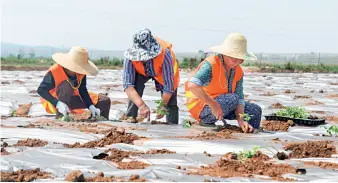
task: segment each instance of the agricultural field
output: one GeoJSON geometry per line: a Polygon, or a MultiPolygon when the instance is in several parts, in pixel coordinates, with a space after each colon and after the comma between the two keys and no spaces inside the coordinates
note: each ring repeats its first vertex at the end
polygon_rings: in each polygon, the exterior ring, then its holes
{"type": "Polygon", "coordinates": [[[1,71],[1,176],[1,181],[48,181],[132,181],[254,181],[337,181],[338,173],[338,75],[321,73],[265,73],[251,72],[248,68],[245,72],[244,83],[245,100],[260,105],[263,111],[261,129],[252,134],[241,133],[236,121],[226,120],[230,125],[215,129],[198,126],[190,116],[185,105],[184,84],[188,76],[187,72],[181,71],[181,81],[178,93],[178,100],[180,111],[180,125],[169,125],[164,123],[165,118],[155,121],[157,101],[161,93],[157,93],[152,82],[147,83],[143,98],[153,111],[150,123],[140,119],[137,123],[124,120],[124,113],[127,107],[127,95],[122,91],[122,70],[103,70],[95,77],[88,77],[87,86],[89,91],[106,94],[112,100],[109,120],[92,122],[81,119],[77,121],[65,122],[47,114],[40,103],[40,99],[36,91],[46,71],[1,71]],[[265,115],[324,120],[326,123],[313,126],[303,126],[291,120],[279,121],[265,119],[265,115]]]}

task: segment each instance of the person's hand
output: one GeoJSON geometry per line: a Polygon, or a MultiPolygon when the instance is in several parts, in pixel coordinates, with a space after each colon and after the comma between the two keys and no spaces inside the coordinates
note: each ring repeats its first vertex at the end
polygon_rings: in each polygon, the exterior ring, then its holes
{"type": "Polygon", "coordinates": [[[216,101],[214,102],[210,105],[211,111],[212,109],[212,113],[216,118],[218,120],[222,120],[223,118],[223,112],[221,107],[220,104],[219,105],[216,101]]]}
{"type": "Polygon", "coordinates": [[[243,131],[245,133],[252,133],[254,132],[254,128],[247,122],[242,120],[238,120],[238,123],[240,127],[243,131]]]}
{"type": "Polygon", "coordinates": [[[67,116],[70,112],[70,111],[67,105],[64,103],[60,101],[58,101],[56,107],[59,112],[63,114],[63,116],[67,116]]]}
{"type": "Polygon", "coordinates": [[[167,110],[165,106],[161,106],[161,108],[156,110],[158,111],[157,112],[156,119],[160,119],[164,117],[164,116],[167,112],[167,110]]]}
{"type": "Polygon", "coordinates": [[[97,109],[94,105],[90,105],[89,108],[90,112],[91,110],[92,118],[95,118],[96,116],[100,116],[100,109],[97,109]]]}
{"type": "Polygon", "coordinates": [[[147,118],[147,121],[150,121],[150,111],[149,107],[145,104],[144,104],[140,107],[139,108],[139,113],[141,117],[147,118]]]}

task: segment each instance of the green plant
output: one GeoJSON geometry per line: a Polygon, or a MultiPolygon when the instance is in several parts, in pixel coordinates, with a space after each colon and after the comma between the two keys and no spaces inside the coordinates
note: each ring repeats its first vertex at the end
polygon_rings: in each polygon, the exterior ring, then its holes
{"type": "Polygon", "coordinates": [[[284,109],[282,109],[275,114],[278,116],[289,117],[294,118],[307,119],[309,117],[309,113],[303,108],[299,106],[295,106],[297,107],[287,107],[284,109]]]}
{"type": "Polygon", "coordinates": [[[259,149],[263,147],[257,146],[252,149],[250,150],[239,151],[241,152],[237,153],[238,160],[243,161],[247,160],[248,158],[252,158],[257,152],[258,148],[259,149]]]}
{"type": "Polygon", "coordinates": [[[246,113],[242,113],[244,114],[240,114],[240,118],[247,122],[250,121],[252,116],[246,113]]]}
{"type": "Polygon", "coordinates": [[[330,135],[331,136],[337,136],[338,134],[338,126],[334,125],[330,126],[329,128],[325,127],[324,128],[326,129],[326,133],[330,135]]]}
{"type": "Polygon", "coordinates": [[[186,128],[191,128],[192,126],[192,122],[190,120],[186,119],[184,119],[183,122],[183,127],[186,128]]]}
{"type": "Polygon", "coordinates": [[[166,110],[165,105],[163,101],[164,100],[158,100],[154,102],[157,104],[156,113],[160,115],[167,115],[168,113],[167,108],[166,110]]]}
{"type": "Polygon", "coordinates": [[[16,115],[16,110],[15,110],[11,112],[10,117],[15,117],[16,115]]]}
{"type": "Polygon", "coordinates": [[[68,115],[64,115],[61,119],[62,121],[67,122],[68,122],[72,121],[71,117],[68,115]]]}
{"type": "Polygon", "coordinates": [[[105,117],[101,116],[95,116],[95,120],[98,121],[106,121],[107,119],[105,117]]]}

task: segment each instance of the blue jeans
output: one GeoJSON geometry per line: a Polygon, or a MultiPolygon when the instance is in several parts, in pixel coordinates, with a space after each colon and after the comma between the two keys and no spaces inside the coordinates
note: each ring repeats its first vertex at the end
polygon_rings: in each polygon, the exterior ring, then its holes
{"type": "MultiPolygon", "coordinates": [[[[236,120],[235,109],[238,104],[239,98],[238,94],[233,94],[229,93],[231,94],[224,94],[219,96],[215,98],[215,101],[220,104],[224,115],[224,119],[232,120],[236,120]]],[[[249,114],[251,117],[250,121],[248,122],[252,127],[256,129],[260,127],[260,124],[262,112],[261,107],[256,104],[247,102],[245,102],[244,113],[249,114]]],[[[211,109],[207,104],[203,109],[200,114],[200,119],[206,124],[213,124],[218,121],[217,120],[216,118],[212,113],[211,109]]]]}

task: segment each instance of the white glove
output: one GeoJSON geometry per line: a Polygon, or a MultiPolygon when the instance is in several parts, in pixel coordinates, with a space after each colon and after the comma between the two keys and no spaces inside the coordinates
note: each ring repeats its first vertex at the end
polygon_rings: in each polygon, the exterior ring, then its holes
{"type": "Polygon", "coordinates": [[[97,109],[94,105],[90,105],[89,108],[89,109],[91,112],[93,119],[96,115],[99,116],[100,116],[100,109],[97,109]]]}
{"type": "Polygon", "coordinates": [[[61,113],[65,116],[67,116],[70,111],[67,105],[64,103],[60,101],[58,101],[56,107],[60,113],[61,113]]]}

